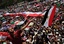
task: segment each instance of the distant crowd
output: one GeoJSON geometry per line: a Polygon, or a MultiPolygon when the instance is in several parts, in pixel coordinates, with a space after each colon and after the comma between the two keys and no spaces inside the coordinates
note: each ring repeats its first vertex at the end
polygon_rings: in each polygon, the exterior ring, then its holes
{"type": "Polygon", "coordinates": [[[13,5],[6,7],[8,8],[2,9],[0,11],[0,44],[64,44],[64,3],[59,2],[61,1],[57,1],[45,2],[47,1],[39,2],[35,2],[37,1],[29,2],[26,1],[13,5]],[[2,16],[6,13],[12,13],[27,12],[42,12],[46,11],[46,9],[50,7],[51,5],[52,7],[52,4],[57,6],[56,9],[56,11],[52,25],[52,26],[47,27],[42,25],[42,23],[44,16],[40,17],[27,17],[19,16],[15,16],[15,19],[14,17],[6,16],[2,16]],[[20,22],[19,24],[17,23],[20,22]]]}

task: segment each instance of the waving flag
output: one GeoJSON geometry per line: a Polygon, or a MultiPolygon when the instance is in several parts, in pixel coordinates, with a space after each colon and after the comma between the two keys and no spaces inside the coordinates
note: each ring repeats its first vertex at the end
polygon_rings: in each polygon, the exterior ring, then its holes
{"type": "Polygon", "coordinates": [[[56,8],[56,6],[52,6],[49,11],[46,12],[48,13],[46,13],[44,19],[46,16],[47,18],[45,19],[47,20],[43,19],[46,20],[44,22],[46,23],[42,24],[47,27],[52,25],[53,19],[55,14],[56,8]],[[47,15],[48,15],[49,16],[47,16],[47,15]]]}

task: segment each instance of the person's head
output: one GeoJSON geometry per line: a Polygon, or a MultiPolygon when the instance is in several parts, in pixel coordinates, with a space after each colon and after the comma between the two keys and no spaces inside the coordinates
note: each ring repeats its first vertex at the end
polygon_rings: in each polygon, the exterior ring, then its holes
{"type": "Polygon", "coordinates": [[[11,27],[9,27],[8,31],[10,32],[14,32],[14,29],[11,27]]]}

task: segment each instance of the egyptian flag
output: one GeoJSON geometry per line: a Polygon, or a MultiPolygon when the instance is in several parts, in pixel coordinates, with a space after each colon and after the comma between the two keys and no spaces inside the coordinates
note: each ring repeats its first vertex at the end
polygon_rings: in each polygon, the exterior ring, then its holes
{"type": "Polygon", "coordinates": [[[47,27],[52,25],[52,24],[54,17],[56,9],[56,6],[55,5],[53,6],[49,9],[47,11],[44,17],[43,21],[43,25],[47,27]]]}
{"type": "Polygon", "coordinates": [[[44,19],[42,19],[42,24],[43,26],[48,16],[48,11],[49,13],[50,8],[46,10],[44,15],[44,19]]]}

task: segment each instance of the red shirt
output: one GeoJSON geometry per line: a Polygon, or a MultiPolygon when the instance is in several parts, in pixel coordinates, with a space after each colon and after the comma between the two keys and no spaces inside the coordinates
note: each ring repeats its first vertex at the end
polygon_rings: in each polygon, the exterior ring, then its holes
{"type": "Polygon", "coordinates": [[[10,36],[6,39],[10,40],[13,44],[22,44],[22,42],[20,34],[22,31],[20,30],[18,30],[14,32],[10,32],[9,34],[10,36]]]}

